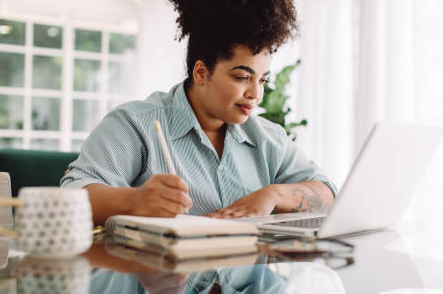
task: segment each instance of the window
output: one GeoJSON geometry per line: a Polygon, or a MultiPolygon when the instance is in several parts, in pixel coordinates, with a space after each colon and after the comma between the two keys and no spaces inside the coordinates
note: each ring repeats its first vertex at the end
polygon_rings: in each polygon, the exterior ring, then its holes
{"type": "Polygon", "coordinates": [[[91,130],[110,109],[126,101],[135,91],[135,72],[136,31],[121,31],[104,27],[80,24],[70,21],[64,23],[36,20],[0,17],[0,148],[15,148],[78,151],[91,130]]]}

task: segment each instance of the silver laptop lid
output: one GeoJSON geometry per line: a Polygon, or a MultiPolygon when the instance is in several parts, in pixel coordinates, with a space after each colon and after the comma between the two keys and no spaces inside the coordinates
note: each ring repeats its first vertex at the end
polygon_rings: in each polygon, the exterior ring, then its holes
{"type": "Polygon", "coordinates": [[[356,160],[339,194],[329,215],[318,233],[318,237],[322,238],[387,227],[396,224],[403,214],[415,188],[421,179],[443,135],[443,128],[422,126],[382,121],[376,124],[356,160]]]}

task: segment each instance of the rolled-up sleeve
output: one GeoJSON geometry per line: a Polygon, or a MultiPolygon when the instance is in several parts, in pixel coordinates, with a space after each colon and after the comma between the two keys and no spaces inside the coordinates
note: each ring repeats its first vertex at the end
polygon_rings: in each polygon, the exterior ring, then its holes
{"type": "Polygon", "coordinates": [[[130,115],[125,110],[121,109],[112,112],[105,117],[92,132],[82,147],[82,150],[78,159],[69,165],[69,173],[61,179],[61,186],[81,188],[91,184],[97,183],[120,187],[130,187],[132,183],[142,172],[147,154],[145,142],[136,121],[131,119],[130,115]]]}
{"type": "Polygon", "coordinates": [[[303,151],[299,148],[297,144],[288,138],[284,141],[283,154],[283,158],[278,170],[275,182],[278,183],[294,183],[306,181],[318,181],[322,182],[328,186],[336,197],[338,192],[335,186],[322,172],[315,162],[307,158],[303,151]]]}

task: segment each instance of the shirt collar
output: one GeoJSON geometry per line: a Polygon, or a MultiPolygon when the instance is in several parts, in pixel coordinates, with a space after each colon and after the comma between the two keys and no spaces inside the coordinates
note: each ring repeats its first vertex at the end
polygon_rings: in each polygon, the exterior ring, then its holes
{"type": "Polygon", "coordinates": [[[227,132],[232,134],[232,137],[239,143],[243,143],[245,142],[252,146],[256,147],[256,144],[244,129],[244,128],[248,122],[248,121],[241,125],[239,124],[232,124],[228,126],[227,132]]]}
{"type": "Polygon", "coordinates": [[[183,83],[182,83],[175,87],[175,91],[173,91],[172,111],[170,135],[172,140],[180,138],[189,132],[193,128],[200,129],[200,126],[196,117],[189,103],[185,92],[183,83]]]}

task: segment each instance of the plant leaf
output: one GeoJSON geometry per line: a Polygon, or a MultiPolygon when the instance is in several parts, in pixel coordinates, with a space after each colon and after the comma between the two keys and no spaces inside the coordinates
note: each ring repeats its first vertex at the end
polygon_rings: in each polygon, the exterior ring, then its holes
{"type": "Polygon", "coordinates": [[[258,105],[263,108],[265,112],[258,115],[282,126],[288,135],[293,140],[297,139],[292,130],[292,129],[299,126],[307,125],[307,121],[304,119],[297,123],[295,121],[288,124],[285,123],[285,116],[292,111],[290,107],[285,109],[286,100],[290,97],[285,94],[285,87],[290,81],[290,75],[301,63],[300,58],[292,65],[284,67],[280,72],[276,74],[274,87],[267,83],[264,86],[264,92],[263,101],[258,105]]]}
{"type": "Polygon", "coordinates": [[[285,124],[284,117],[281,113],[262,113],[258,115],[262,117],[263,117],[271,121],[280,125],[284,128],[285,127],[284,124],[285,124]]]}
{"type": "Polygon", "coordinates": [[[283,112],[283,108],[288,98],[288,96],[279,91],[274,91],[268,95],[268,99],[266,105],[266,110],[271,113],[281,113],[283,112]]]}
{"type": "Polygon", "coordinates": [[[283,91],[285,86],[290,82],[290,76],[293,71],[299,66],[301,62],[300,59],[296,61],[295,64],[284,67],[276,76],[275,87],[276,85],[276,90],[278,90],[283,91]]]}

